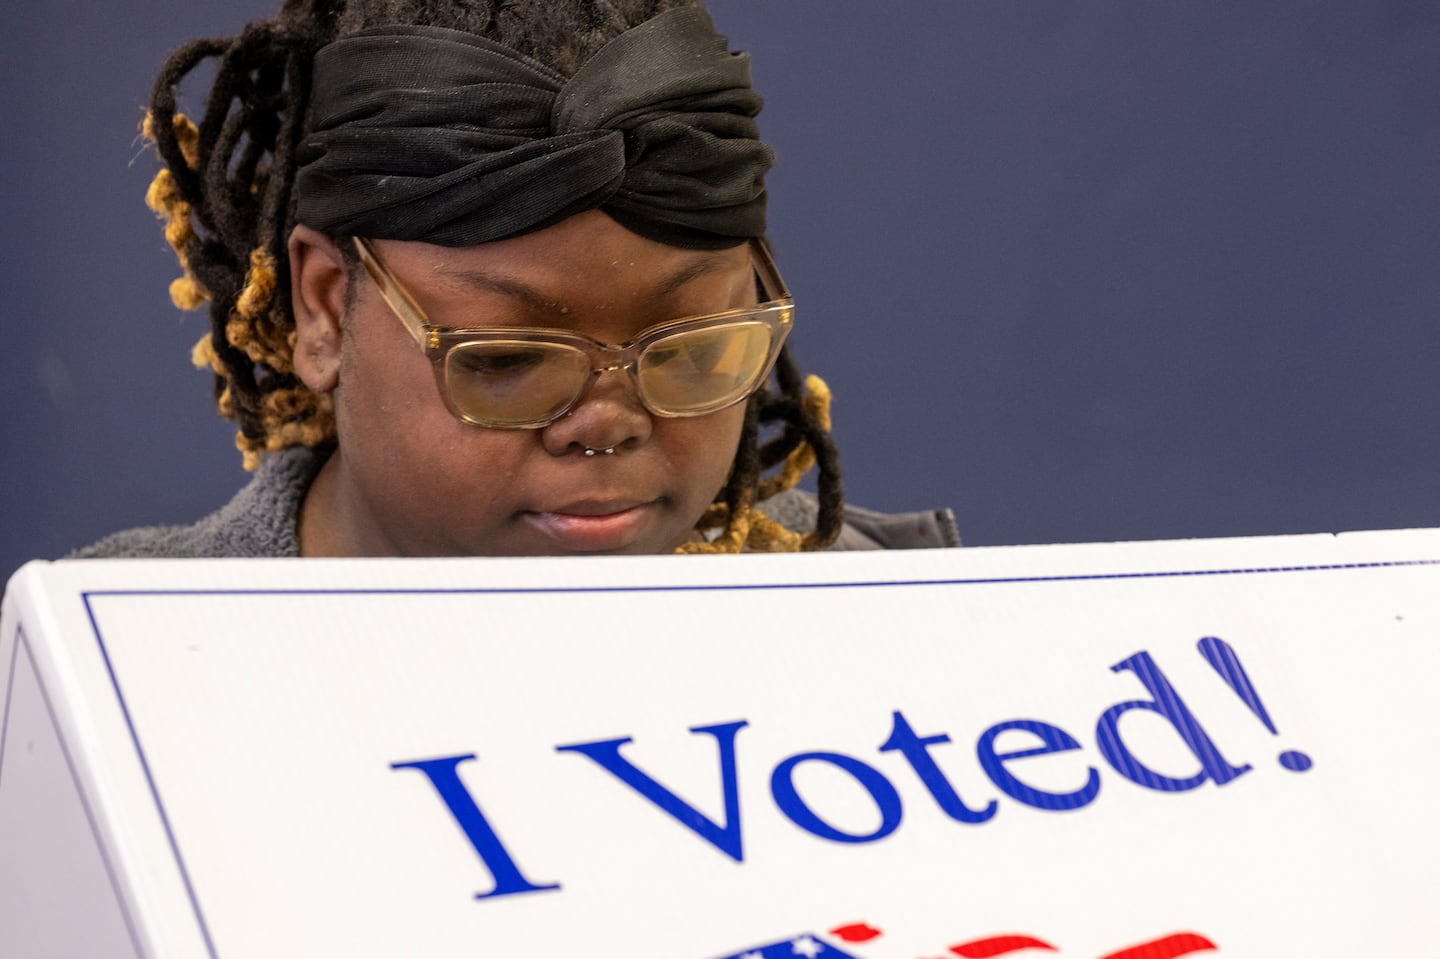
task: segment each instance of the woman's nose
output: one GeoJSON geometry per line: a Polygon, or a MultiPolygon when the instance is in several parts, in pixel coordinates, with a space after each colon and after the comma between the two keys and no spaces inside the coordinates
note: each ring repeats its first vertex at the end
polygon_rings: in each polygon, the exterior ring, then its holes
{"type": "Polygon", "coordinates": [[[649,439],[653,427],[652,414],[642,405],[633,378],[623,369],[607,369],[594,374],[587,391],[575,408],[562,418],[542,429],[542,443],[551,455],[583,454],[584,450],[633,449],[649,439]]]}

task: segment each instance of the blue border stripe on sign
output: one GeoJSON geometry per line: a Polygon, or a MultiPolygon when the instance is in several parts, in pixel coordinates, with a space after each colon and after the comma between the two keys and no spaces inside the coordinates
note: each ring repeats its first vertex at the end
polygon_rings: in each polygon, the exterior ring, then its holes
{"type": "Polygon", "coordinates": [[[1177,578],[1355,570],[1440,565],[1440,559],[1413,560],[1313,565],[1143,572],[923,580],[877,580],[807,583],[639,585],[577,587],[543,587],[363,588],[209,589],[99,590],[82,592],[88,608],[88,598],[105,596],[250,595],[477,595],[591,593],[682,592],[838,589],[882,587],[957,586],[1177,578]]]}
{"type": "Polygon", "coordinates": [[[87,613],[96,636],[106,669],[116,693],[117,699],[140,761],[143,772],[156,804],[166,836],[176,860],[185,888],[205,943],[208,955],[213,959],[218,959],[218,955],[166,811],[148,761],[141,744],[107,649],[102,638],[88,594],[82,593],[87,613]]]}

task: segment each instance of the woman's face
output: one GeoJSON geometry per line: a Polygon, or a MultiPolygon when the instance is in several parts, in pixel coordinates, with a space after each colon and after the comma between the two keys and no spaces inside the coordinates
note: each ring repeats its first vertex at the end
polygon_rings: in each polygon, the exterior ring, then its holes
{"type": "MultiPolygon", "coordinates": [[[[364,270],[347,274],[335,248],[319,235],[300,227],[290,245],[298,332],[296,368],[311,388],[333,392],[339,445],[307,496],[301,519],[301,549],[306,555],[512,555],[670,552],[691,536],[693,525],[726,481],[742,428],[745,404],[693,418],[656,418],[641,405],[626,372],[603,372],[574,411],[541,429],[499,430],[466,425],[449,411],[440,397],[430,360],[385,303],[364,270]],[[586,456],[586,448],[615,453],[586,456]],[[359,284],[346,299],[345,283],[359,284]]],[[[595,210],[521,237],[460,249],[390,240],[372,245],[436,326],[538,327],[574,331],[606,343],[624,343],[649,326],[681,317],[752,305],[756,298],[748,250],[698,251],[670,247],[635,235],[595,210]]]]}

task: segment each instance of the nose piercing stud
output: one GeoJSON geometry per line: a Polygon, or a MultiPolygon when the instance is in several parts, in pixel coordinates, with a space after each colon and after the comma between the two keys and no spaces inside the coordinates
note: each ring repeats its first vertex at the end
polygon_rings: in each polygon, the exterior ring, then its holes
{"type": "Polygon", "coordinates": [[[597,449],[585,447],[584,451],[584,455],[588,457],[592,457],[598,454],[608,455],[612,455],[616,452],[614,447],[602,449],[597,449]]]}

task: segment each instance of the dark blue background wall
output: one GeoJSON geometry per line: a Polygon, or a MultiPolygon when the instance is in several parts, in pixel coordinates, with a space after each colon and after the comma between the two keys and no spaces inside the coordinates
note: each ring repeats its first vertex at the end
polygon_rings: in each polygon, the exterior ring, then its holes
{"type": "MultiPolygon", "coordinates": [[[[734,45],[754,52],[757,84],[769,101],[761,124],[782,159],[771,180],[773,239],[802,311],[796,349],[833,387],[852,500],[891,510],[952,503],[971,544],[1257,534],[1440,524],[1440,323],[1440,4],[1391,0],[1305,2],[1021,2],[881,3],[852,0],[714,1],[713,14],[734,45]]],[[[135,136],[152,74],[167,50],[194,35],[229,34],[272,2],[7,0],[2,14],[4,131],[0,250],[0,408],[5,412],[0,479],[0,575],[32,556],[53,556],[123,525],[192,519],[219,504],[244,480],[227,426],[211,413],[208,381],[186,358],[204,323],[168,304],[174,261],[141,197],[156,167],[135,136]]]]}

